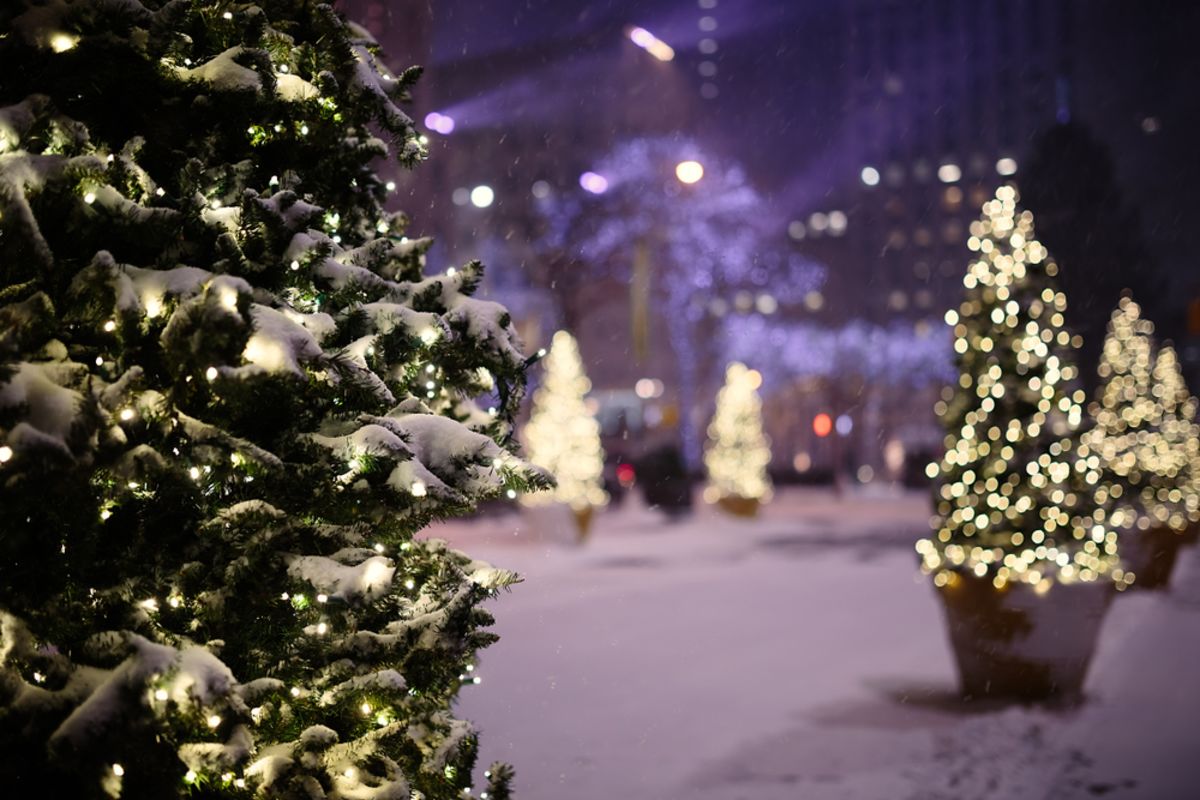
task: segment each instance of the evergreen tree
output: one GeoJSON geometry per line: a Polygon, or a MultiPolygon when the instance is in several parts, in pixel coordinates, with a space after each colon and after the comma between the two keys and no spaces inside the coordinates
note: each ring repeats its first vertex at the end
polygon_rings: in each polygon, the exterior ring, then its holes
{"type": "MultiPolygon", "coordinates": [[[[1180,493],[1185,526],[1200,521],[1200,427],[1197,423],[1197,399],[1191,395],[1186,385],[1176,350],[1166,342],[1156,356],[1152,376],[1154,383],[1153,392],[1163,406],[1163,419],[1162,432],[1166,451],[1176,460],[1177,474],[1175,484],[1180,493]]],[[[1168,501],[1174,503],[1170,495],[1168,501]]]]}
{"type": "Polygon", "coordinates": [[[1089,478],[1095,481],[1096,519],[1119,531],[1147,530],[1154,527],[1186,528],[1187,512],[1181,485],[1189,472],[1187,447],[1179,446],[1187,434],[1181,431],[1176,386],[1172,386],[1171,354],[1163,364],[1154,364],[1153,324],[1142,317],[1139,305],[1126,295],[1112,314],[1098,370],[1101,383],[1097,400],[1088,408],[1096,424],[1081,440],[1080,455],[1088,459],[1089,478]]]}
{"type": "Polygon", "coordinates": [[[577,343],[569,332],[561,330],[554,334],[549,352],[544,360],[544,380],[534,393],[531,419],[523,431],[528,459],[555,475],[557,486],[553,492],[541,492],[525,497],[523,501],[534,506],[557,501],[568,505],[578,513],[585,513],[608,502],[602,486],[604,454],[601,446],[599,424],[588,410],[584,399],[591,385],[584,371],[577,343]]]}
{"type": "MultiPolygon", "coordinates": [[[[423,142],[400,107],[418,70],[390,75],[367,35],[324,4],[302,0],[260,0],[257,4],[195,0],[17,0],[0,8],[0,433],[0,773],[12,797],[453,798],[471,786],[476,744],[471,727],[449,713],[480,649],[494,639],[480,603],[516,578],[415,534],[432,519],[470,510],[479,499],[548,482],[504,447],[522,391],[526,363],[505,309],[470,297],[482,274],[479,264],[428,278],[423,273],[427,239],[405,237],[405,216],[384,211],[387,190],[370,167],[390,150],[407,166],[423,158],[423,142]]],[[[493,795],[505,793],[508,769],[497,769],[493,795]]]]}
{"type": "Polygon", "coordinates": [[[984,206],[982,218],[972,223],[968,245],[974,254],[964,280],[966,296],[959,308],[946,313],[946,322],[953,327],[959,374],[957,386],[946,389],[937,410],[946,431],[944,457],[928,469],[936,484],[934,535],[916,546],[937,586],[945,585],[955,572],[972,573],[995,583],[1092,580],[1110,576],[1124,586],[1125,574],[1116,563],[1116,536],[1080,512],[1082,497],[1073,487],[1079,465],[1073,461],[1072,437],[1081,422],[1082,391],[1068,388],[1077,375],[1069,356],[1078,345],[1063,327],[1066,296],[1055,288],[1056,264],[1035,237],[1032,213],[1018,210],[1016,190],[1006,185],[984,206]]]}
{"type": "Polygon", "coordinates": [[[704,494],[710,502],[732,499],[767,501],[771,494],[771,483],[767,471],[770,460],[769,442],[763,431],[761,401],[756,390],[761,384],[761,375],[738,361],[727,366],[724,387],[718,392],[714,416],[708,428],[709,443],[704,458],[709,480],[704,494]]]}

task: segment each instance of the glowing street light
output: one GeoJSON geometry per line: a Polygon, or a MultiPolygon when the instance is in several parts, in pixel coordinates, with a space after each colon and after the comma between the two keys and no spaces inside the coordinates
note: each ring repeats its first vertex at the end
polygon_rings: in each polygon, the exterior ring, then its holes
{"type": "Polygon", "coordinates": [[[582,174],[579,179],[580,186],[586,191],[593,194],[603,194],[608,188],[608,182],[605,177],[595,172],[587,171],[582,174]]]}
{"type": "Polygon", "coordinates": [[[998,174],[1005,176],[1009,176],[1015,174],[1018,167],[1016,160],[1010,157],[1004,157],[997,160],[995,167],[998,174]]]}
{"type": "Polygon", "coordinates": [[[703,167],[699,162],[692,160],[686,160],[677,164],[675,171],[677,178],[684,184],[693,184],[699,181],[703,177],[704,173],[703,167]]]}
{"type": "Polygon", "coordinates": [[[938,169],[937,173],[939,180],[945,183],[954,183],[960,180],[961,176],[961,168],[956,164],[948,162],[941,165],[938,169]]]}
{"type": "Polygon", "coordinates": [[[674,60],[674,50],[668,45],[645,29],[640,27],[633,27],[628,30],[628,36],[633,43],[646,51],[659,60],[664,62],[674,60]]]}
{"type": "Polygon", "coordinates": [[[494,191],[489,185],[480,185],[473,188],[470,193],[470,201],[476,208],[485,208],[490,206],[494,200],[494,191]]]}

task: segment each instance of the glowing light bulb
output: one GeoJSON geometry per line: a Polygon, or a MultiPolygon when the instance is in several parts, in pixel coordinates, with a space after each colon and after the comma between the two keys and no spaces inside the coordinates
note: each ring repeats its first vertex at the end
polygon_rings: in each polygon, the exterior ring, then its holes
{"type": "Polygon", "coordinates": [[[57,53],[67,52],[77,46],[80,37],[65,33],[57,33],[51,37],[49,43],[52,50],[57,53]]]}
{"type": "Polygon", "coordinates": [[[685,160],[676,165],[675,173],[677,178],[684,184],[693,184],[701,180],[704,174],[704,168],[699,162],[692,160],[685,160]]]}
{"type": "Polygon", "coordinates": [[[495,195],[494,191],[489,185],[478,185],[471,190],[470,195],[470,201],[476,208],[485,208],[491,206],[494,201],[495,195]]]}

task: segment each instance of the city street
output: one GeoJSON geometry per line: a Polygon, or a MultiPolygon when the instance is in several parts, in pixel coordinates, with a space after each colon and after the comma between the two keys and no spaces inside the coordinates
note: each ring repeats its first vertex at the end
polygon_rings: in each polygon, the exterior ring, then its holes
{"type": "Polygon", "coordinates": [[[1193,798],[1189,785],[1200,719],[1200,694],[1192,690],[1200,647],[1200,563],[1193,549],[1184,553],[1170,593],[1132,592],[1117,599],[1108,616],[1082,708],[1061,710],[964,704],[956,697],[954,670],[936,597],[917,569],[911,542],[925,530],[926,495],[851,495],[840,502],[822,490],[783,490],[758,521],[733,520],[703,506],[689,522],[670,524],[645,508],[622,508],[597,517],[591,539],[579,549],[558,541],[539,541],[516,514],[436,526],[429,531],[495,564],[519,570],[526,580],[493,604],[502,640],[482,655],[479,687],[465,689],[459,712],[481,728],[481,768],[498,758],[516,765],[518,796],[526,800],[637,798],[723,800],[1027,797],[1193,798]]]}

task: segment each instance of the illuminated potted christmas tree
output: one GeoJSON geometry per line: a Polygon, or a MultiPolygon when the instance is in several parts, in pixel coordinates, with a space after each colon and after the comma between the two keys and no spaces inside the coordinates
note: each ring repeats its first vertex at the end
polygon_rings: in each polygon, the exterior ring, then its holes
{"type": "Polygon", "coordinates": [[[1141,317],[1139,305],[1126,295],[1112,314],[1098,370],[1101,380],[1096,401],[1089,407],[1096,424],[1081,440],[1080,455],[1086,459],[1096,480],[1093,496],[1097,519],[1121,534],[1121,557],[1137,577],[1137,587],[1160,588],[1168,584],[1182,539],[1196,513],[1195,498],[1188,499],[1192,488],[1191,472],[1196,447],[1194,413],[1173,349],[1166,348],[1155,357],[1152,322],[1141,317]]]}
{"type": "Polygon", "coordinates": [[[478,264],[430,276],[423,271],[428,239],[406,237],[406,217],[384,210],[389,191],[371,164],[391,154],[410,167],[424,158],[423,139],[400,107],[417,72],[391,73],[381,64],[375,43],[325,4],[304,2],[17,2],[0,7],[0,371],[0,774],[8,798],[181,798],[461,798],[476,788],[507,798],[508,767],[475,774],[476,733],[451,710],[461,688],[474,683],[476,652],[495,640],[483,602],[517,578],[417,534],[432,519],[469,512],[480,500],[549,483],[505,446],[521,399],[526,361],[505,308],[470,296],[483,276],[478,264]]]}
{"type": "Polygon", "coordinates": [[[588,533],[594,511],[607,503],[607,496],[602,485],[604,454],[601,446],[599,425],[584,400],[592,385],[584,372],[578,344],[568,331],[560,330],[554,334],[549,351],[545,358],[542,383],[534,393],[531,417],[523,432],[529,460],[555,475],[557,486],[552,492],[538,492],[522,497],[521,504],[532,511],[525,516],[540,533],[553,535],[567,518],[558,511],[569,512],[576,539],[582,541],[588,533]]]}
{"type": "Polygon", "coordinates": [[[1187,454],[1187,467],[1176,482],[1181,493],[1187,521],[1183,539],[1186,544],[1194,543],[1200,535],[1200,426],[1197,422],[1198,399],[1190,393],[1183,376],[1178,356],[1171,343],[1164,343],[1156,356],[1154,372],[1155,382],[1161,387],[1161,397],[1164,408],[1164,416],[1172,423],[1163,426],[1163,434],[1170,449],[1180,449],[1187,454]]]}
{"type": "Polygon", "coordinates": [[[708,479],[704,494],[706,500],[737,516],[754,517],[760,505],[770,499],[772,488],[767,470],[770,460],[769,442],[763,430],[761,401],[757,392],[762,380],[760,373],[734,361],[727,366],[724,387],[718,392],[714,416],[708,428],[708,444],[704,458],[708,479]]]}
{"type": "Polygon", "coordinates": [[[1197,422],[1198,401],[1190,392],[1185,382],[1177,353],[1170,343],[1166,341],[1158,351],[1152,376],[1159,391],[1164,413],[1163,435],[1168,449],[1185,453],[1186,466],[1179,470],[1175,484],[1182,496],[1182,513],[1185,517],[1182,541],[1186,544],[1194,543],[1200,531],[1200,426],[1197,422]]]}
{"type": "Polygon", "coordinates": [[[1091,518],[1083,498],[1073,487],[1083,467],[1074,460],[1072,440],[1080,424],[1083,392],[1069,388],[1077,373],[1070,356],[1077,345],[1062,325],[1066,298],[1055,286],[1056,265],[1034,235],[1032,214],[1018,209],[1015,189],[1006,185],[984,206],[982,219],[972,223],[968,245],[973,254],[964,280],[965,300],[945,317],[953,329],[959,378],[936,407],[946,432],[944,457],[928,467],[935,484],[934,534],[916,547],[943,603],[964,695],[1035,699],[1079,695],[1113,587],[1124,588],[1132,579],[1117,562],[1116,535],[1091,518]]]}

